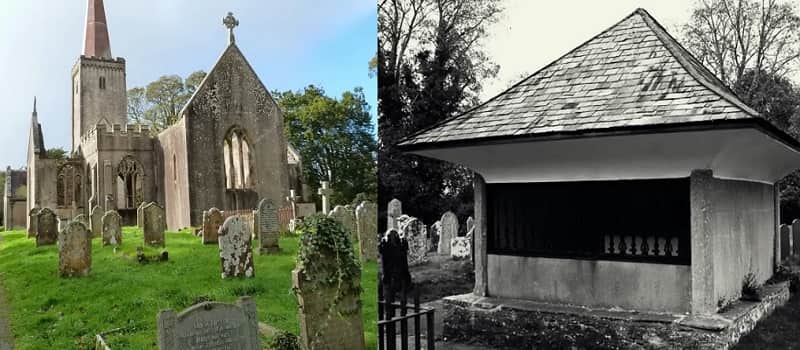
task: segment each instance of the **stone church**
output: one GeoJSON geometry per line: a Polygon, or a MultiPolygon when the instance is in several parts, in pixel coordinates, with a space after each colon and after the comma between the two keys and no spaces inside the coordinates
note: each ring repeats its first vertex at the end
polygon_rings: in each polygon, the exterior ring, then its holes
{"type": "Polygon", "coordinates": [[[103,0],[89,0],[83,52],[72,68],[72,150],[66,159],[48,159],[42,131],[34,106],[30,130],[27,163],[27,209],[50,207],[63,219],[82,213],[87,215],[95,205],[105,210],[117,209],[127,225],[135,223],[136,209],[142,202],[154,201],[165,207],[168,227],[172,229],[201,225],[203,211],[213,207],[223,210],[254,209],[259,199],[268,198],[281,205],[290,188],[308,198],[308,190],[303,188],[299,153],[288,144],[284,133],[282,112],[235,42],[233,30],[239,23],[230,13],[223,21],[229,31],[228,46],[180,112],[176,123],[156,135],[145,125],[127,124],[126,59],[112,56],[103,0]]]}

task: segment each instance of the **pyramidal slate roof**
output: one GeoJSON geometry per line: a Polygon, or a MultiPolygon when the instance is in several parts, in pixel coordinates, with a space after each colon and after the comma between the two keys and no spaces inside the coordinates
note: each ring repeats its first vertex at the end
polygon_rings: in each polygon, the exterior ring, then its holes
{"type": "Polygon", "coordinates": [[[447,144],[471,144],[478,141],[541,137],[547,135],[595,134],[622,130],[711,123],[731,121],[758,121],[784,141],[792,138],[770,124],[758,113],[744,103],[687,51],[645,10],[639,8],[619,22],[522,81],[500,94],[463,114],[443,121],[406,138],[400,145],[408,150],[443,146],[447,144]]]}

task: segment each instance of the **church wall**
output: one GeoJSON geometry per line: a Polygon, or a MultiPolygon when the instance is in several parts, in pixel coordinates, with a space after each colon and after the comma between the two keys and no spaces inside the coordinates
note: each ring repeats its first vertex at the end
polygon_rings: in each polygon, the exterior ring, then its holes
{"type": "Polygon", "coordinates": [[[160,171],[159,180],[163,190],[158,194],[165,206],[167,227],[172,230],[192,226],[190,214],[191,206],[189,195],[187,154],[186,127],[185,118],[182,118],[174,125],[159,134],[157,139],[156,152],[160,171]]]}

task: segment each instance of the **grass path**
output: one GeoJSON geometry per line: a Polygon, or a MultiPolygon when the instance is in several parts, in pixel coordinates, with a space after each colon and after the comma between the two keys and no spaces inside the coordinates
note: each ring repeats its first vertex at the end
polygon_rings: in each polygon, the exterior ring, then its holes
{"type": "MultiPolygon", "coordinates": [[[[0,350],[10,350],[14,349],[14,341],[9,322],[9,306],[5,295],[5,291],[2,285],[2,281],[0,281],[0,350]]],[[[3,242],[2,236],[0,236],[0,246],[2,246],[3,242]]]]}

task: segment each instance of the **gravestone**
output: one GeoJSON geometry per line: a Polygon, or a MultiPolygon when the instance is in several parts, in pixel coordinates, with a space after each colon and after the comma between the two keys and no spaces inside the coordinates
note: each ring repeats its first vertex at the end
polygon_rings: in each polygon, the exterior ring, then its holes
{"type": "Polygon", "coordinates": [[[438,248],[441,243],[441,232],[442,228],[440,219],[430,226],[429,233],[430,249],[434,252],[438,253],[438,248]]]}
{"type": "MultiPolygon", "coordinates": [[[[77,221],[82,223],[88,228],[86,229],[90,228],[89,222],[87,217],[83,214],[79,214],[79,215],[73,217],[73,219],[69,221],[77,221]]],[[[63,227],[66,228],[66,227],[67,226],[63,227]]]]}
{"type": "Polygon", "coordinates": [[[40,208],[34,208],[30,210],[29,215],[29,222],[28,226],[27,235],[28,238],[32,238],[36,237],[38,222],[38,217],[40,210],[40,208]]]}
{"type": "Polygon", "coordinates": [[[450,249],[450,257],[458,259],[465,259],[470,258],[471,254],[471,237],[464,236],[462,237],[455,237],[451,240],[450,249]]]}
{"type": "MultiPolygon", "coordinates": [[[[297,298],[300,329],[299,343],[301,349],[342,349],[365,350],[360,294],[361,268],[350,244],[331,244],[330,242],[350,242],[346,232],[339,230],[328,230],[319,225],[314,233],[304,235],[298,255],[296,267],[293,271],[293,290],[297,298]]],[[[321,218],[321,222],[331,220],[321,218]]]]}
{"type": "Polygon", "coordinates": [[[355,212],[351,210],[346,206],[337,205],[329,214],[329,217],[340,223],[348,232],[350,236],[351,241],[354,241],[358,239],[357,234],[357,230],[355,218],[355,212]]]}
{"type": "Polygon", "coordinates": [[[36,239],[36,246],[55,244],[57,240],[59,229],[59,220],[54,212],[48,208],[42,208],[39,212],[38,217],[36,239]]]}
{"type": "Polygon", "coordinates": [[[782,261],[789,257],[791,250],[790,235],[791,237],[791,226],[781,224],[780,227],[780,261],[782,261]]]}
{"type": "Polygon", "coordinates": [[[297,216],[299,218],[303,218],[311,215],[317,212],[315,203],[298,203],[296,204],[297,216]]]}
{"type": "Polygon", "coordinates": [[[237,277],[254,277],[253,255],[251,245],[251,234],[248,223],[241,216],[231,216],[225,220],[218,233],[218,240],[222,270],[222,278],[237,277]]]}
{"type": "Polygon", "coordinates": [[[277,208],[271,200],[265,198],[258,203],[256,223],[260,243],[259,248],[259,254],[267,254],[279,251],[278,241],[279,235],[279,226],[277,208]]]}
{"type": "Polygon", "coordinates": [[[231,304],[215,302],[205,302],[194,305],[179,314],[172,310],[165,310],[160,312],[157,318],[158,350],[216,350],[220,349],[243,350],[261,350],[258,322],[255,302],[250,297],[246,296],[240,298],[236,304],[231,304]]]}
{"type": "Polygon", "coordinates": [[[474,220],[471,216],[467,218],[466,223],[465,231],[468,232],[472,231],[472,230],[474,227],[474,220]]]}
{"type": "Polygon", "coordinates": [[[141,228],[143,228],[143,220],[144,216],[143,215],[143,211],[144,207],[153,202],[142,202],[138,208],[137,209],[137,226],[141,228]]]}
{"type": "Polygon", "coordinates": [[[400,226],[399,228],[400,236],[408,242],[408,261],[409,265],[417,265],[427,261],[427,253],[429,249],[428,244],[426,225],[416,218],[405,215],[403,215],[396,220],[400,226]]]}
{"type": "Polygon", "coordinates": [[[224,218],[222,212],[218,209],[213,207],[207,211],[203,211],[203,218],[202,241],[203,244],[216,244],[218,240],[218,233],[219,229],[223,222],[224,218]]]}
{"type": "Polygon", "coordinates": [[[322,203],[322,213],[327,216],[329,212],[329,196],[333,194],[333,189],[329,187],[329,181],[321,181],[321,186],[318,190],[318,195],[320,195],[322,203]]]}
{"type": "Polygon", "coordinates": [[[121,216],[117,211],[111,210],[113,211],[107,211],[103,216],[101,220],[102,224],[102,245],[104,246],[109,245],[118,246],[122,244],[121,216]]]}
{"type": "Polygon", "coordinates": [[[450,255],[451,240],[458,236],[459,225],[457,216],[453,212],[448,211],[442,215],[441,220],[441,230],[438,248],[438,253],[442,255],[450,255]]]}
{"type": "Polygon", "coordinates": [[[381,262],[380,266],[382,279],[382,286],[388,288],[388,292],[394,293],[398,293],[411,287],[411,276],[409,270],[407,252],[408,254],[408,244],[406,240],[401,238],[397,230],[393,229],[389,229],[381,239],[379,246],[379,250],[381,257],[381,262]]]}
{"type": "Polygon", "coordinates": [[[92,235],[84,223],[75,220],[68,224],[64,230],[60,232],[58,237],[59,253],[59,275],[63,277],[78,276],[87,276],[91,269],[92,258],[91,253],[91,243],[92,235]]]}
{"type": "Polygon", "coordinates": [[[402,214],[402,204],[399,200],[395,198],[390,201],[387,206],[387,229],[399,229],[399,225],[396,221],[402,214]]]}
{"type": "Polygon", "coordinates": [[[791,254],[800,256],[800,219],[794,219],[792,222],[792,244],[793,250],[791,254]]]}
{"type": "Polygon", "coordinates": [[[377,229],[377,204],[364,201],[358,205],[355,212],[356,216],[358,238],[361,258],[364,261],[377,261],[378,232],[377,229]]]}
{"type": "Polygon", "coordinates": [[[163,208],[154,202],[151,202],[142,209],[144,242],[145,244],[155,246],[165,246],[165,237],[164,233],[166,229],[165,213],[163,208]]]}
{"type": "Polygon", "coordinates": [[[97,237],[101,236],[102,232],[102,218],[104,213],[99,206],[94,206],[91,211],[90,218],[89,216],[90,222],[90,227],[93,237],[97,237]]]}

